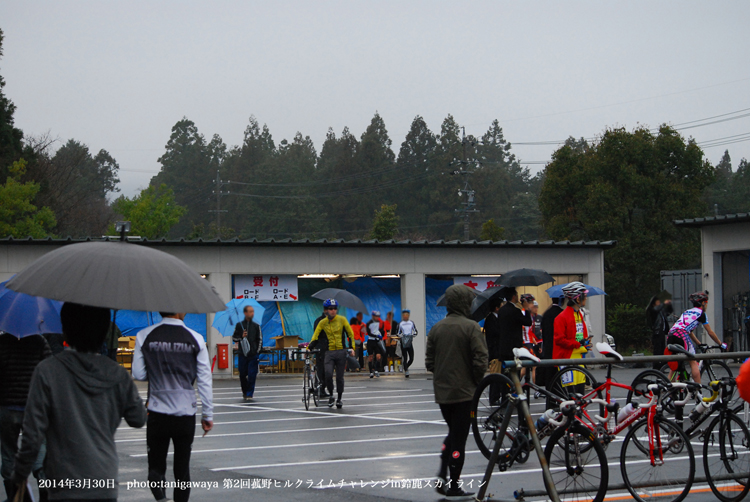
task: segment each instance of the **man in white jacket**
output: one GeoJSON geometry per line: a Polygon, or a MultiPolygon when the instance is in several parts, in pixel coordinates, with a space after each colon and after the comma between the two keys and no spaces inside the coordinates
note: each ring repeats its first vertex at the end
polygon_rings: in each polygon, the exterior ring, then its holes
{"type": "Polygon", "coordinates": [[[213,428],[212,381],[211,372],[206,344],[200,334],[186,327],[183,313],[161,313],[163,320],[159,323],[142,330],[137,334],[132,366],[132,377],[138,380],[149,380],[147,407],[148,411],[147,428],[148,480],[156,485],[150,488],[157,502],[166,500],[166,490],[159,484],[165,481],[166,463],[170,440],[174,443],[174,475],[177,485],[174,490],[174,502],[187,502],[191,491],[182,484],[190,480],[189,467],[191,449],[195,433],[195,418],[197,406],[193,384],[196,380],[202,404],[202,428],[206,433],[213,428]]]}

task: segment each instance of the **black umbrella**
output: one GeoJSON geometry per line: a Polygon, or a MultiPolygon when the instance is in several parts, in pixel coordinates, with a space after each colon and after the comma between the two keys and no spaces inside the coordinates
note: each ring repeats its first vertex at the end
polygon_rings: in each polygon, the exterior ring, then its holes
{"type": "Polygon", "coordinates": [[[225,303],[211,284],[186,264],[172,255],[145,246],[122,242],[86,242],[62,247],[42,256],[10,280],[6,286],[14,291],[56,300],[112,309],[185,313],[202,313],[222,311],[226,309],[225,303]]]}
{"type": "Polygon", "coordinates": [[[554,278],[545,271],[536,269],[528,269],[524,268],[507,272],[500,277],[495,283],[496,286],[518,287],[523,286],[537,286],[548,283],[554,282],[554,278]]]}
{"type": "Polygon", "coordinates": [[[334,288],[326,288],[313,294],[311,297],[323,300],[331,298],[336,300],[343,307],[367,314],[367,308],[360,298],[345,290],[334,288]]]}
{"type": "Polygon", "coordinates": [[[476,321],[480,321],[489,315],[494,300],[501,299],[505,299],[510,288],[506,287],[496,287],[489,288],[477,295],[472,302],[471,309],[471,318],[476,321]]]}

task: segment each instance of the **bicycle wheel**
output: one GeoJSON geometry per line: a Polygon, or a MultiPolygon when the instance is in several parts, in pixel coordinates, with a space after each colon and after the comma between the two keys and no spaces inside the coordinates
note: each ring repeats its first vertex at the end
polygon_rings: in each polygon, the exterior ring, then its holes
{"type": "Polygon", "coordinates": [[[303,401],[306,410],[309,410],[309,406],[311,391],[310,371],[309,366],[306,366],[303,375],[303,401]]]}
{"type": "MultiPolygon", "coordinates": [[[[659,370],[650,369],[642,372],[636,376],[631,384],[632,390],[628,391],[626,399],[626,403],[636,402],[640,404],[645,404],[649,402],[650,398],[650,392],[648,386],[655,383],[669,383],[668,376],[659,370]]],[[[682,399],[684,390],[674,390],[667,394],[662,395],[661,401],[665,411],[674,416],[675,410],[674,400],[682,399]],[[679,395],[673,395],[676,391],[679,395]]]]}
{"type": "Polygon", "coordinates": [[[310,392],[312,396],[315,407],[319,407],[320,394],[321,386],[318,377],[317,371],[313,368],[311,371],[311,388],[310,392]]]}
{"type": "Polygon", "coordinates": [[[706,431],[703,449],[703,463],[708,483],[715,496],[725,502],[733,502],[741,500],[745,497],[750,489],[748,478],[750,474],[750,433],[741,419],[732,412],[724,411],[714,419],[706,431]]]}
{"type": "MultiPolygon", "coordinates": [[[[584,368],[579,366],[571,366],[559,370],[550,380],[547,386],[548,390],[561,400],[555,403],[548,399],[547,406],[557,410],[559,409],[559,403],[563,400],[571,400],[576,395],[584,396],[590,398],[597,398],[601,399],[604,397],[600,391],[594,392],[598,384],[592,374],[584,368]]],[[[604,417],[605,410],[604,405],[598,405],[598,414],[604,417]]]]}
{"type": "MultiPolygon", "coordinates": [[[[706,360],[701,371],[701,383],[708,384],[712,381],[716,380],[720,380],[724,378],[733,378],[733,374],[731,370],[725,362],[716,360],[710,361],[706,360]]],[[[727,402],[732,407],[737,401],[738,397],[738,393],[735,386],[732,391],[732,393],[727,402]]]]}
{"type": "MultiPolygon", "coordinates": [[[[568,427],[563,425],[552,433],[545,447],[545,456],[550,469],[552,480],[557,490],[561,501],[585,501],[602,502],[606,493],[609,480],[608,464],[605,451],[600,442],[591,430],[577,422],[568,427]]],[[[549,493],[549,487],[545,479],[545,487],[549,493]]]]}
{"type": "MultiPolygon", "coordinates": [[[[489,459],[500,427],[507,409],[508,398],[513,388],[512,382],[505,375],[494,373],[485,376],[476,389],[472,403],[472,410],[471,421],[473,434],[478,447],[485,457],[489,459]]],[[[505,454],[512,444],[519,429],[519,418],[513,407],[513,416],[504,437],[508,439],[506,448],[501,448],[500,459],[505,454]]]]}
{"type": "Polygon", "coordinates": [[[621,469],[623,480],[630,494],[640,502],[645,501],[678,502],[684,499],[690,491],[695,475],[695,459],[693,450],[688,438],[682,430],[664,419],[660,419],[651,431],[648,425],[648,418],[644,418],[635,424],[625,437],[620,455],[621,469]]]}

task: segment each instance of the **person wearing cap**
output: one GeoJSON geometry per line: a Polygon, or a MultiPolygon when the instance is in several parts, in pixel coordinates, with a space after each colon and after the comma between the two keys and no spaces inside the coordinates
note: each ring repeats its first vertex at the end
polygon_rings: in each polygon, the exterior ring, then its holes
{"type": "Polygon", "coordinates": [[[410,310],[404,309],[402,312],[402,320],[399,324],[398,329],[398,336],[400,340],[402,351],[403,365],[405,378],[409,378],[409,368],[414,360],[414,351],[412,341],[414,336],[418,335],[417,329],[413,321],[410,320],[410,310]]]}
{"type": "Polygon", "coordinates": [[[382,344],[382,340],[385,333],[385,324],[380,317],[380,312],[374,309],[371,313],[371,319],[366,325],[366,335],[367,343],[368,363],[370,371],[370,378],[379,377],[379,365],[384,355],[384,349],[382,344]]]}
{"type": "Polygon", "coordinates": [[[322,302],[326,317],[318,323],[308,347],[312,350],[321,343],[320,338],[323,333],[327,334],[328,350],[325,354],[325,382],[329,395],[328,408],[334,407],[334,402],[338,409],[343,408],[342,397],[344,390],[344,376],[348,353],[354,356],[355,340],[353,331],[346,318],[338,314],[338,302],[334,299],[330,298],[322,302]],[[338,397],[334,398],[333,387],[333,375],[335,371],[336,377],[336,389],[338,397]],[[345,338],[349,339],[348,347],[345,338]]]}

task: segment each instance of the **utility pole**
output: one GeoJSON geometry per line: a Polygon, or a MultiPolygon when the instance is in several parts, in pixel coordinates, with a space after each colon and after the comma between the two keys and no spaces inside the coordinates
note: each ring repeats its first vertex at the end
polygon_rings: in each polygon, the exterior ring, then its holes
{"type": "Polygon", "coordinates": [[[220,173],[217,168],[216,184],[216,188],[214,193],[216,194],[216,210],[210,211],[209,212],[216,212],[216,238],[220,240],[221,230],[221,212],[229,212],[226,210],[221,210],[221,195],[228,195],[228,192],[224,193],[221,190],[222,185],[227,184],[227,182],[222,182],[220,178],[220,173]]]}
{"type": "Polygon", "coordinates": [[[462,126],[462,160],[457,162],[461,164],[461,169],[452,171],[451,175],[459,175],[466,176],[463,188],[458,190],[459,197],[467,196],[466,201],[461,203],[465,207],[461,209],[456,209],[455,212],[463,215],[464,225],[464,240],[467,241],[470,239],[470,217],[472,213],[477,213],[480,211],[476,209],[475,196],[475,192],[470,186],[468,176],[473,173],[468,168],[469,161],[467,159],[467,146],[474,143],[466,139],[465,128],[462,126]]]}

